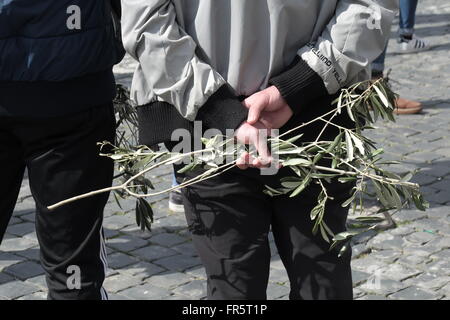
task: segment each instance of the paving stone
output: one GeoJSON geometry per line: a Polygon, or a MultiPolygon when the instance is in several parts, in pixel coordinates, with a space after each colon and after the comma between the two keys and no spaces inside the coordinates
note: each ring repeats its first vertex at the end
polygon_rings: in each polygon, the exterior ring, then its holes
{"type": "Polygon", "coordinates": [[[406,238],[409,242],[421,245],[425,244],[438,237],[436,234],[428,233],[430,232],[418,231],[420,232],[415,232],[410,235],[409,234],[406,238]]]}
{"type": "Polygon", "coordinates": [[[443,155],[435,153],[427,152],[416,152],[418,153],[409,154],[407,158],[409,159],[422,161],[426,162],[430,162],[443,158],[443,155]]]}
{"type": "Polygon", "coordinates": [[[38,244],[36,241],[33,241],[26,238],[13,237],[13,238],[4,239],[0,245],[0,251],[7,252],[15,252],[25,250],[35,246],[38,244]]]}
{"type": "Polygon", "coordinates": [[[1,272],[0,273],[0,284],[3,284],[14,280],[15,279],[11,276],[5,273],[1,272]]]}
{"type": "Polygon", "coordinates": [[[414,177],[410,181],[418,184],[421,186],[423,186],[431,184],[436,182],[437,180],[438,179],[434,176],[421,173],[414,175],[414,177]]]}
{"type": "Polygon", "coordinates": [[[152,235],[153,237],[154,233],[150,231],[146,230],[142,231],[140,227],[136,225],[131,225],[121,229],[121,233],[122,233],[126,234],[130,236],[145,239],[149,239],[152,235]]]}
{"type": "Polygon", "coordinates": [[[438,181],[432,184],[431,183],[431,187],[444,191],[444,192],[450,190],[450,179],[442,179],[438,181]]]}
{"type": "Polygon", "coordinates": [[[32,223],[26,222],[24,223],[17,224],[15,225],[11,225],[7,228],[7,232],[16,236],[20,236],[18,237],[24,236],[24,235],[34,231],[35,227],[36,226],[32,223]]]}
{"type": "Polygon", "coordinates": [[[415,229],[410,225],[412,224],[406,224],[408,225],[403,225],[389,231],[390,234],[399,236],[403,237],[415,232],[415,229]]]}
{"type": "Polygon", "coordinates": [[[25,261],[5,268],[3,271],[21,280],[25,280],[42,274],[44,273],[44,271],[40,265],[34,262],[30,261],[25,261]]]}
{"type": "Polygon", "coordinates": [[[396,250],[387,249],[387,250],[376,251],[372,251],[370,255],[371,258],[378,259],[384,262],[389,264],[394,262],[396,260],[401,256],[401,252],[396,250]]]}
{"type": "Polygon", "coordinates": [[[120,294],[133,299],[138,300],[162,300],[169,296],[170,292],[166,289],[161,287],[157,287],[153,285],[149,284],[143,284],[145,285],[136,286],[125,290],[120,292],[120,294]]]}
{"type": "Polygon", "coordinates": [[[21,262],[24,261],[24,258],[7,252],[1,252],[0,250],[0,271],[1,271],[5,270],[3,269],[10,266],[21,262]]]}
{"type": "Polygon", "coordinates": [[[278,254],[278,250],[274,241],[270,242],[269,241],[270,253],[271,251],[271,256],[274,256],[278,254]]]}
{"type": "Polygon", "coordinates": [[[116,201],[115,199],[110,197],[111,201],[108,202],[106,207],[106,211],[110,212],[112,217],[113,216],[115,215],[119,216],[123,215],[121,216],[129,217],[133,215],[125,215],[122,213],[129,212],[130,210],[134,210],[136,204],[136,200],[132,198],[128,199],[120,199],[120,206],[118,206],[116,201]]]}
{"type": "Polygon", "coordinates": [[[175,250],[157,245],[150,245],[143,248],[136,250],[130,252],[130,254],[139,258],[140,259],[151,261],[162,258],[175,255],[178,253],[175,250]]]}
{"type": "Polygon", "coordinates": [[[178,255],[162,258],[154,261],[154,263],[165,268],[169,270],[178,271],[183,271],[190,268],[201,264],[200,258],[196,257],[192,257],[178,254],[178,255]]]}
{"type": "Polygon", "coordinates": [[[30,283],[38,287],[43,290],[47,290],[47,287],[46,278],[44,274],[29,278],[25,281],[28,283],[30,283]]]}
{"type": "Polygon", "coordinates": [[[18,298],[20,299],[17,300],[47,300],[47,292],[39,291],[34,293],[18,298]]]}
{"type": "Polygon", "coordinates": [[[428,290],[437,290],[443,287],[448,283],[450,283],[450,276],[441,276],[437,274],[427,272],[420,275],[414,278],[409,279],[405,280],[405,284],[410,285],[414,285],[421,288],[428,290]]]}
{"type": "Polygon", "coordinates": [[[16,281],[9,282],[4,284],[0,285],[0,297],[3,297],[9,299],[13,299],[33,293],[39,290],[40,289],[32,284],[31,284],[16,280],[16,281]]]}
{"type": "Polygon", "coordinates": [[[25,238],[35,242],[38,243],[38,240],[36,231],[35,231],[28,233],[23,236],[25,238]]]}
{"type": "Polygon", "coordinates": [[[181,295],[193,297],[199,299],[206,296],[207,295],[206,290],[206,281],[202,280],[194,280],[186,284],[180,286],[174,289],[174,292],[181,295]]]}
{"type": "Polygon", "coordinates": [[[362,296],[356,299],[357,300],[388,300],[385,296],[381,295],[378,295],[369,294],[362,296]]]}
{"type": "Polygon", "coordinates": [[[450,260],[450,249],[445,249],[431,255],[431,258],[435,260],[450,260]]]}
{"type": "Polygon", "coordinates": [[[272,268],[283,270],[285,270],[285,268],[279,256],[279,255],[272,256],[270,266],[272,268]]]}
{"type": "Polygon", "coordinates": [[[187,239],[176,234],[172,233],[162,233],[157,235],[150,238],[150,242],[156,244],[163,246],[169,247],[186,242],[188,240],[187,239]]]}
{"type": "Polygon", "coordinates": [[[429,247],[433,249],[434,249],[433,253],[441,250],[442,249],[450,248],[450,236],[444,236],[433,240],[427,243],[424,247],[429,247]]]}
{"type": "Polygon", "coordinates": [[[146,282],[152,285],[160,287],[164,287],[169,288],[176,287],[189,282],[193,280],[192,277],[189,276],[184,273],[176,272],[166,272],[164,273],[155,275],[147,279],[146,278],[146,282]]]}
{"type": "Polygon", "coordinates": [[[103,285],[107,292],[111,292],[116,293],[119,291],[141,284],[142,280],[142,277],[134,276],[121,273],[121,274],[114,275],[106,278],[103,285]]]}
{"type": "Polygon", "coordinates": [[[450,167],[449,169],[448,165],[444,165],[438,162],[434,164],[423,168],[420,170],[428,175],[432,175],[438,178],[442,179],[442,177],[444,177],[450,174],[450,167]]]}
{"type": "Polygon", "coordinates": [[[22,251],[18,251],[14,253],[25,258],[26,258],[30,260],[33,260],[38,262],[40,259],[40,251],[39,247],[33,247],[22,251]]]}
{"type": "Polygon", "coordinates": [[[164,298],[164,300],[199,300],[195,298],[190,296],[185,296],[177,294],[175,294],[171,293],[173,294],[168,297],[164,298]]]}
{"type": "Polygon", "coordinates": [[[364,283],[357,288],[359,288],[370,294],[379,295],[385,295],[396,292],[406,287],[406,285],[399,281],[394,280],[377,275],[370,278],[364,283]]]}
{"type": "Polygon", "coordinates": [[[450,216],[450,207],[448,206],[438,206],[440,207],[436,207],[428,209],[427,208],[426,214],[427,214],[429,218],[435,219],[439,219],[447,217],[449,214],[450,216]]]}
{"type": "Polygon", "coordinates": [[[148,245],[147,241],[139,238],[128,236],[123,236],[108,240],[106,244],[110,247],[116,250],[124,252],[127,251],[131,251],[148,245]]]}
{"type": "Polygon", "coordinates": [[[358,288],[353,288],[353,299],[355,300],[359,300],[362,296],[366,295],[366,292],[363,291],[358,288]]]}
{"type": "Polygon", "coordinates": [[[120,269],[126,266],[136,263],[138,260],[134,257],[121,253],[115,253],[108,256],[108,266],[111,268],[116,269],[120,269]]]}
{"type": "Polygon", "coordinates": [[[391,299],[408,300],[434,300],[439,299],[440,295],[432,292],[426,291],[420,288],[413,286],[411,286],[403,290],[397,292],[389,296],[391,299]]]}
{"type": "Polygon", "coordinates": [[[353,285],[356,286],[363,282],[367,281],[371,276],[372,278],[372,274],[356,270],[352,270],[352,275],[353,285]]]}
{"type": "Polygon", "coordinates": [[[19,223],[23,223],[23,219],[22,221],[20,218],[12,216],[9,222],[9,226],[11,226],[19,223]]]}
{"type": "Polygon", "coordinates": [[[119,234],[120,233],[116,230],[105,228],[103,228],[104,236],[106,239],[110,239],[118,236],[119,234]]]}
{"type": "Polygon", "coordinates": [[[280,298],[288,294],[289,294],[290,290],[288,287],[281,285],[280,285],[273,283],[269,283],[267,289],[267,299],[270,300],[274,300],[278,298],[280,298]]]}
{"type": "Polygon", "coordinates": [[[413,265],[420,268],[424,267],[423,264],[429,262],[431,258],[427,258],[419,255],[412,254],[410,255],[401,255],[397,261],[395,262],[397,263],[408,266],[413,265]]]}
{"type": "Polygon", "coordinates": [[[381,269],[381,272],[383,276],[384,277],[399,281],[402,281],[410,277],[412,277],[421,273],[421,271],[413,268],[407,267],[398,263],[394,263],[386,266],[381,269]]]}
{"type": "Polygon", "coordinates": [[[108,300],[114,301],[121,300],[134,300],[126,296],[116,293],[108,293],[108,300]]]}
{"type": "Polygon", "coordinates": [[[192,239],[190,231],[189,232],[188,228],[184,228],[186,229],[183,229],[179,231],[177,231],[177,234],[182,237],[186,238],[188,241],[192,239]]]}
{"type": "Polygon", "coordinates": [[[450,283],[449,283],[443,287],[439,290],[439,293],[441,293],[445,295],[446,300],[449,300],[450,298],[450,283]]]}
{"type": "Polygon", "coordinates": [[[286,270],[284,269],[282,269],[270,268],[269,278],[269,282],[276,283],[281,285],[287,283],[289,283],[289,281],[286,270]]]}
{"type": "Polygon", "coordinates": [[[414,228],[419,231],[425,231],[432,234],[435,233],[440,233],[447,236],[450,235],[450,226],[435,219],[422,219],[413,223],[414,228]]]}
{"type": "Polygon", "coordinates": [[[426,196],[425,199],[426,200],[432,203],[443,204],[448,203],[449,201],[448,195],[448,191],[446,191],[440,190],[439,192],[429,195],[426,196]]]}
{"type": "Polygon", "coordinates": [[[176,245],[170,248],[172,249],[178,252],[178,253],[190,256],[197,257],[198,255],[198,254],[192,242],[186,242],[179,245],[176,245]]]}
{"type": "Polygon", "coordinates": [[[33,211],[27,211],[27,213],[20,216],[20,217],[22,220],[35,223],[35,212],[33,211]]]}
{"type": "Polygon", "coordinates": [[[369,255],[368,256],[364,256],[360,258],[352,260],[351,263],[352,269],[358,270],[359,271],[368,272],[370,273],[387,265],[386,263],[380,260],[374,258],[369,255]]]}
{"type": "Polygon", "coordinates": [[[393,215],[394,220],[397,222],[409,222],[414,221],[420,219],[426,218],[427,216],[425,212],[418,211],[412,210],[403,210],[393,215]]]}
{"type": "Polygon", "coordinates": [[[364,243],[359,243],[361,244],[352,244],[352,258],[355,259],[361,256],[362,255],[367,253],[371,251],[371,249],[367,247],[368,246],[364,243]]]}
{"type": "Polygon", "coordinates": [[[187,224],[185,219],[184,217],[180,217],[174,214],[172,214],[167,216],[160,219],[159,221],[162,227],[165,229],[170,232],[174,232],[183,229],[187,228],[187,224]]]}
{"type": "Polygon", "coordinates": [[[404,243],[404,241],[403,237],[390,234],[391,233],[382,232],[375,236],[370,240],[369,241],[367,245],[372,248],[374,249],[383,250],[392,249],[397,250],[401,250],[402,247],[404,243]]]}
{"type": "Polygon", "coordinates": [[[450,275],[450,260],[438,260],[436,261],[431,263],[426,266],[428,267],[427,271],[444,275],[450,275]]]}
{"type": "Polygon", "coordinates": [[[16,216],[22,217],[23,219],[23,216],[32,213],[34,213],[36,209],[34,200],[30,197],[20,202],[17,202],[15,207],[13,215],[16,216]]]}
{"type": "Polygon", "coordinates": [[[363,233],[357,235],[353,237],[352,241],[357,244],[364,243],[365,243],[377,235],[377,231],[371,230],[370,230],[363,233]]]}
{"type": "Polygon", "coordinates": [[[113,215],[105,218],[103,222],[103,227],[109,229],[115,230],[119,230],[136,222],[132,219],[126,215],[113,215]]]}
{"type": "Polygon", "coordinates": [[[206,269],[202,266],[196,266],[185,271],[185,273],[197,279],[206,280],[207,276],[205,270],[206,269]]]}
{"type": "Polygon", "coordinates": [[[130,274],[134,276],[137,276],[145,279],[156,274],[166,271],[166,269],[160,267],[154,264],[146,262],[141,261],[141,262],[122,268],[121,271],[122,272],[130,274]]]}

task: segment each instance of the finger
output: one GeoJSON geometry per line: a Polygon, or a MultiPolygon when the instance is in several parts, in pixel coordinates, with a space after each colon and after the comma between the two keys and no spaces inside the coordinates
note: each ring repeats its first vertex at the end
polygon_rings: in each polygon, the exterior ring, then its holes
{"type": "Polygon", "coordinates": [[[255,102],[250,105],[249,110],[247,121],[248,122],[251,124],[254,124],[259,120],[261,113],[264,109],[266,105],[260,101],[258,102],[255,101],[255,102]]]}
{"type": "Polygon", "coordinates": [[[274,122],[273,117],[271,112],[263,112],[261,116],[260,117],[259,121],[265,126],[269,129],[273,129],[273,126],[274,122]]]}
{"type": "Polygon", "coordinates": [[[256,138],[255,144],[254,144],[258,152],[260,162],[264,165],[269,164],[271,161],[271,156],[268,148],[267,141],[267,132],[264,131],[266,130],[258,130],[258,134],[256,138]]]}
{"type": "Polygon", "coordinates": [[[242,170],[244,170],[248,168],[249,167],[250,159],[249,160],[250,154],[249,156],[248,152],[243,152],[245,153],[242,153],[238,160],[236,162],[237,167],[242,170]]]}

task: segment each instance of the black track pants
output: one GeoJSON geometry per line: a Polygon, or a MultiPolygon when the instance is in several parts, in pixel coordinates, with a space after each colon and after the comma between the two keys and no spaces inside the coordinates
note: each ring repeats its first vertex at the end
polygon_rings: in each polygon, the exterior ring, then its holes
{"type": "MultiPolygon", "coordinates": [[[[290,299],[352,299],[352,284],[350,263],[351,253],[349,249],[343,257],[338,257],[338,250],[329,250],[330,244],[322,239],[320,233],[312,235],[313,223],[310,218],[310,211],[317,203],[317,195],[319,191],[314,185],[296,197],[290,198],[286,196],[273,197],[263,194],[264,184],[271,182],[255,173],[256,169],[248,169],[245,173],[233,169],[221,175],[183,189],[183,193],[186,216],[194,244],[205,267],[208,278],[208,299],[266,299],[266,290],[269,276],[270,254],[268,234],[271,227],[279,254],[287,271],[291,286],[290,299]]],[[[341,203],[349,197],[349,187],[338,183],[329,187],[329,192],[335,199],[326,206],[325,221],[335,234],[344,231],[347,214],[347,208],[342,208],[341,203]]],[[[179,182],[194,175],[178,175],[179,182]]]]}
{"type": "Polygon", "coordinates": [[[107,140],[113,142],[115,133],[115,121],[112,102],[74,115],[47,119],[32,119],[0,118],[0,166],[4,175],[0,187],[0,242],[3,237],[16,203],[25,168],[27,167],[31,191],[36,203],[36,230],[41,252],[41,262],[44,269],[49,290],[49,299],[104,299],[108,297],[102,287],[106,268],[106,253],[104,245],[102,228],[103,210],[108,198],[107,193],[74,202],[52,211],[47,210],[47,206],[70,197],[112,185],[113,163],[110,159],[99,156],[99,147],[96,143],[107,140]]]}

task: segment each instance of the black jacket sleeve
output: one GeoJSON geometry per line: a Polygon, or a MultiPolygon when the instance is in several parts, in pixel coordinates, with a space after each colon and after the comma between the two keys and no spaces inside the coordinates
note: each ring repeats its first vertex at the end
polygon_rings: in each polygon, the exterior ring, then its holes
{"type": "Polygon", "coordinates": [[[284,71],[280,74],[270,79],[269,84],[275,85],[293,111],[294,114],[298,114],[303,108],[307,106],[313,101],[324,96],[329,95],[322,79],[304,60],[297,56],[293,63],[284,71]]]}

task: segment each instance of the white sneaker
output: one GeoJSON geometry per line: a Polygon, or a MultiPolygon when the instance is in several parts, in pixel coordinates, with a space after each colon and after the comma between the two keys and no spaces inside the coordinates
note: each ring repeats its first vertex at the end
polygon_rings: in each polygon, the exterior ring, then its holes
{"type": "Polygon", "coordinates": [[[428,50],[430,47],[428,43],[424,40],[413,35],[412,39],[408,40],[403,38],[399,38],[397,41],[398,45],[398,53],[410,53],[424,51],[428,50]]]}
{"type": "Polygon", "coordinates": [[[169,195],[169,209],[174,212],[184,212],[184,207],[183,203],[182,196],[181,192],[178,190],[176,191],[171,191],[169,195]]]}

